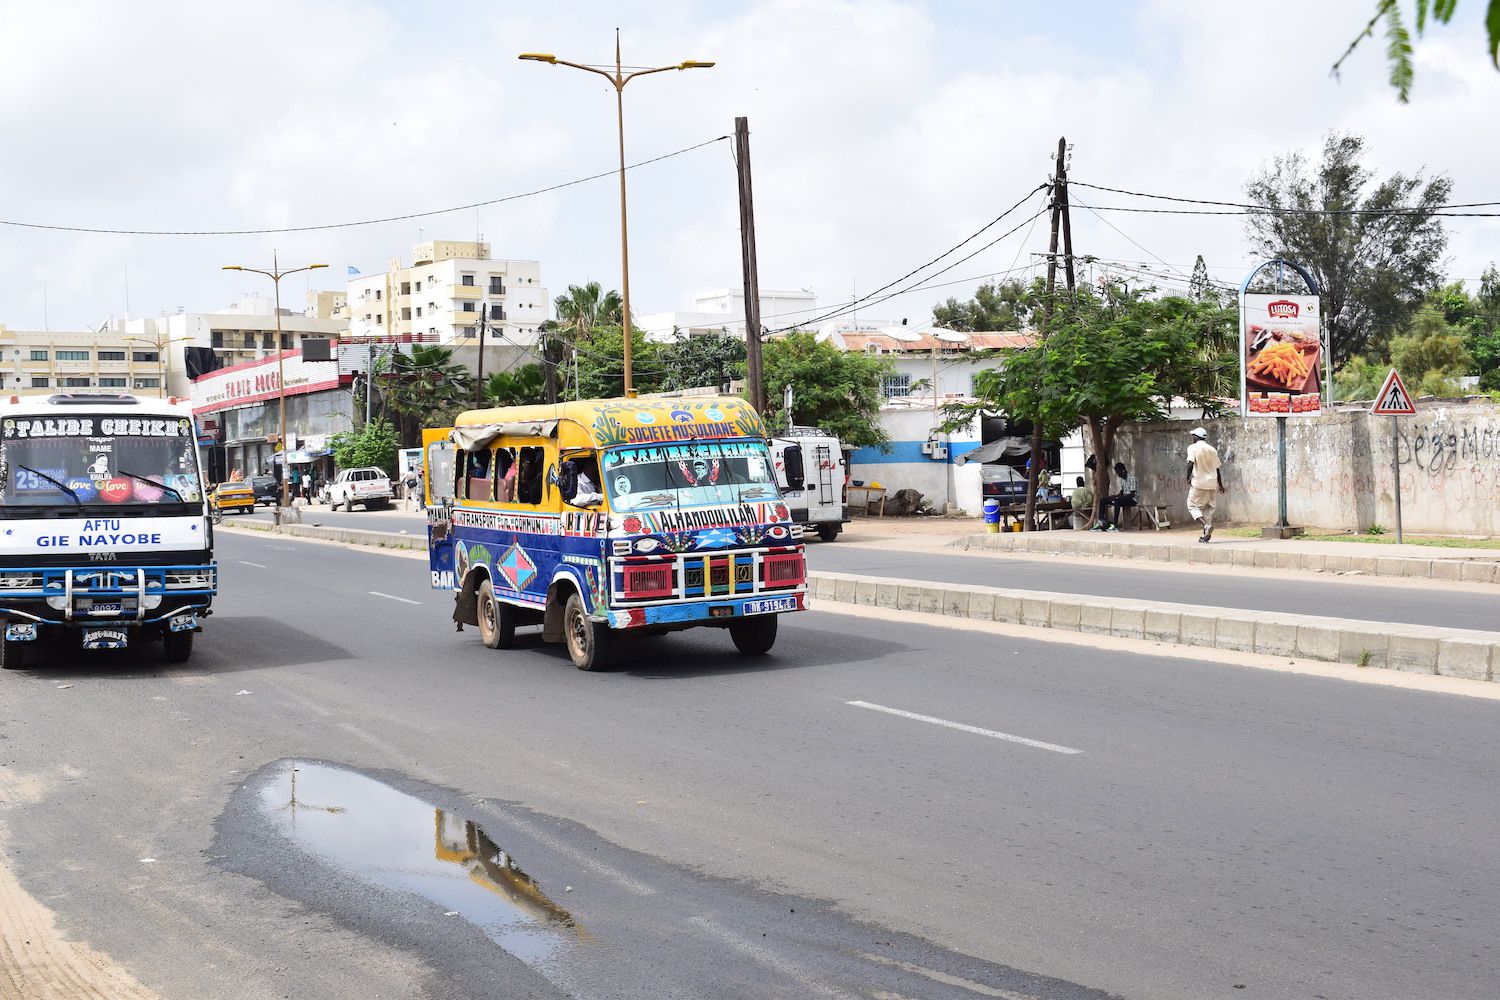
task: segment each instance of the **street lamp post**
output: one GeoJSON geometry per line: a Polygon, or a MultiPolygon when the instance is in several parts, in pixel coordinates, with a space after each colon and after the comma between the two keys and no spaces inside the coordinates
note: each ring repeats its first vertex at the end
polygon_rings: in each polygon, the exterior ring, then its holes
{"type": "Polygon", "coordinates": [[[272,279],[274,290],[274,314],[278,378],[279,444],[283,457],[283,471],[280,483],[280,497],[274,519],[277,526],[282,523],[283,513],[289,502],[289,485],[290,465],[287,444],[286,411],[282,334],[280,320],[279,293],[279,283],[282,278],[291,274],[323,268],[329,265],[319,263],[286,270],[279,269],[279,259],[273,249],[273,266],[271,271],[235,265],[226,265],[222,269],[261,274],[272,279]]]}
{"type": "Polygon", "coordinates": [[[168,337],[164,336],[153,339],[144,337],[130,336],[125,338],[127,343],[133,342],[151,346],[157,354],[159,374],[159,396],[165,399],[166,395],[168,370],[166,348],[173,342],[193,340],[191,336],[168,337]]]}
{"type": "Polygon", "coordinates": [[[621,231],[624,389],[626,397],[634,396],[633,377],[628,255],[628,236],[623,118],[623,90],[625,85],[636,77],[671,70],[683,70],[713,67],[715,62],[689,60],[673,65],[635,70],[628,74],[624,73],[620,53],[618,28],[616,34],[616,63],[613,72],[598,67],[562,60],[549,53],[523,53],[518,57],[522,60],[543,62],[553,65],[563,65],[599,75],[610,81],[617,93],[617,108],[621,231]]]}

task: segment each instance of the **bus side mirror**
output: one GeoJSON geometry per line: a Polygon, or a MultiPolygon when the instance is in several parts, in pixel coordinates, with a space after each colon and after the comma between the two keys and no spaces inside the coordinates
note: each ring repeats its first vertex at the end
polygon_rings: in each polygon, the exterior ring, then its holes
{"type": "Polygon", "coordinates": [[[802,452],[801,447],[797,445],[788,445],[783,454],[783,460],[785,472],[786,488],[791,491],[799,491],[803,489],[805,484],[805,477],[802,452]]]}

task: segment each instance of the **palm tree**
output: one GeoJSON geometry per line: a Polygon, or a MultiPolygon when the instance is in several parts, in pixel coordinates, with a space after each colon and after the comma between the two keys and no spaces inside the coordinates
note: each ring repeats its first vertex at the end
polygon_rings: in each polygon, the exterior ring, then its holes
{"type": "Polygon", "coordinates": [[[385,384],[385,404],[397,415],[403,446],[419,446],[422,426],[445,426],[457,412],[467,407],[472,400],[473,381],[466,366],[452,363],[453,350],[437,346],[416,346],[410,355],[395,353],[388,373],[382,377],[385,384]]]}
{"type": "Polygon", "coordinates": [[[573,341],[586,340],[594,328],[601,326],[623,325],[623,304],[619,292],[614,290],[604,292],[599,282],[589,282],[583,286],[569,285],[567,294],[558,296],[553,302],[559,328],[573,341]]]}

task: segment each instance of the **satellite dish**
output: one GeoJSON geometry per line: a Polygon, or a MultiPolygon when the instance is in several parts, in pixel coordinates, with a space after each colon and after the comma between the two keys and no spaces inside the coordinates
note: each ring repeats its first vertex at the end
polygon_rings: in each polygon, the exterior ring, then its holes
{"type": "Polygon", "coordinates": [[[942,328],[933,328],[931,332],[933,336],[940,341],[947,343],[968,343],[969,337],[965,334],[942,328]]]}
{"type": "Polygon", "coordinates": [[[906,343],[913,343],[918,342],[922,339],[920,335],[908,329],[900,327],[889,327],[882,331],[884,335],[898,341],[906,343]]]}

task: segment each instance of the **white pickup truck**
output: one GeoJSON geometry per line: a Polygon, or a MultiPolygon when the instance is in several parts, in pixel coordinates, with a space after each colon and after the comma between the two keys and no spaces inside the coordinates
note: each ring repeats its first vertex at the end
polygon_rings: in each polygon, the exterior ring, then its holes
{"type": "Polygon", "coordinates": [[[388,476],[380,469],[371,467],[341,470],[328,488],[329,501],[332,510],[342,508],[351,512],[355,504],[362,504],[367,510],[385,508],[393,499],[392,485],[388,476]]]}

